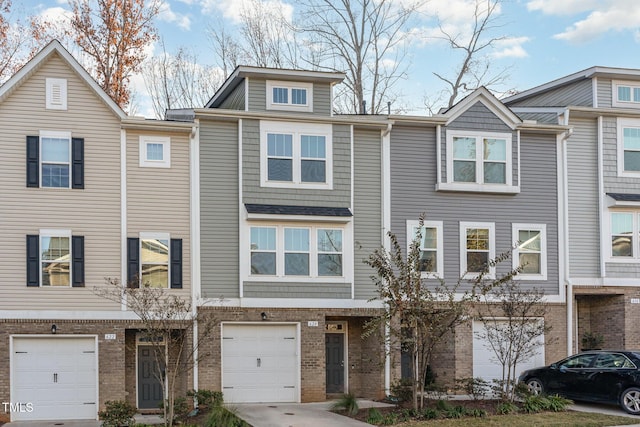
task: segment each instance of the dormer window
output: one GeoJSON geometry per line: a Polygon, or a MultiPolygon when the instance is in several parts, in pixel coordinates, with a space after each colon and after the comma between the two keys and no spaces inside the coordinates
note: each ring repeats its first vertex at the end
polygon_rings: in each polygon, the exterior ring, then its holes
{"type": "Polygon", "coordinates": [[[46,109],[63,110],[67,110],[67,79],[51,78],[46,78],[46,109]]]}
{"type": "Polygon", "coordinates": [[[613,95],[612,106],[617,107],[636,108],[640,108],[640,83],[623,82],[614,80],[612,89],[613,95]]]}
{"type": "Polygon", "coordinates": [[[313,83],[286,82],[282,81],[267,81],[266,88],[267,94],[266,109],[297,111],[312,112],[312,95],[313,83]]]}

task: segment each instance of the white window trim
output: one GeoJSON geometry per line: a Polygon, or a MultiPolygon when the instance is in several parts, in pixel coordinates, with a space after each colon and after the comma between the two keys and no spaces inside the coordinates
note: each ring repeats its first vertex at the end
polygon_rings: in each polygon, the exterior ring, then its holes
{"type": "Polygon", "coordinates": [[[435,190],[446,191],[457,191],[499,193],[520,193],[519,186],[513,185],[513,137],[512,133],[487,132],[481,131],[451,130],[447,130],[446,135],[446,182],[437,184],[435,190]],[[506,140],[506,159],[505,184],[489,183],[482,182],[484,178],[484,160],[482,157],[482,138],[493,138],[506,140]],[[453,141],[455,137],[463,137],[474,138],[476,141],[476,181],[467,183],[463,182],[454,182],[453,157],[453,141]]]}
{"type": "MultiPolygon", "coordinates": [[[[460,231],[459,229],[460,237],[460,276],[464,279],[473,279],[478,277],[478,273],[467,272],[467,259],[466,255],[467,251],[466,246],[466,231],[470,228],[484,228],[489,230],[489,247],[488,260],[491,261],[495,259],[495,249],[496,245],[495,238],[495,223],[479,222],[460,222],[460,231]]],[[[495,266],[490,266],[486,277],[490,279],[495,279],[495,266]]]]}
{"type": "Polygon", "coordinates": [[[171,155],[170,157],[171,150],[170,137],[160,136],[139,136],[139,166],[144,167],[171,168],[171,155]],[[147,159],[147,145],[148,143],[161,144],[163,148],[163,160],[153,160],[147,159]]]}
{"type": "Polygon", "coordinates": [[[46,93],[45,97],[46,99],[45,108],[52,110],[67,110],[67,80],[59,78],[46,78],[46,93]],[[60,87],[60,103],[55,102],[53,95],[53,89],[56,85],[60,87]]]}
{"type": "Polygon", "coordinates": [[[292,82],[284,81],[266,80],[266,109],[272,110],[300,111],[305,112],[313,112],[313,83],[292,82]],[[286,88],[288,91],[288,104],[280,103],[273,103],[273,88],[286,88]],[[292,104],[292,89],[306,89],[306,104],[292,104]]]}
{"type": "Polygon", "coordinates": [[[162,289],[171,289],[171,240],[170,233],[158,232],[139,232],[139,255],[138,276],[142,283],[142,267],[143,263],[142,252],[142,240],[156,239],[161,240],[167,240],[169,246],[168,248],[167,271],[167,287],[162,289]]]}
{"type": "Polygon", "coordinates": [[[243,281],[254,282],[287,282],[310,283],[316,282],[331,283],[353,283],[353,229],[351,223],[343,224],[316,222],[303,223],[298,222],[250,221],[246,223],[246,237],[240,244],[241,258],[246,262],[241,262],[242,276],[243,281]],[[288,276],[284,274],[284,228],[310,228],[309,260],[309,276],[288,276]],[[276,275],[251,275],[251,257],[250,236],[252,227],[276,228],[276,275]],[[317,232],[320,229],[342,230],[342,261],[343,267],[342,276],[318,276],[317,260],[318,255],[317,244],[317,232]]]}
{"type": "MultiPolygon", "coordinates": [[[[65,287],[72,287],[73,277],[73,273],[72,269],[73,265],[72,258],[73,257],[72,250],[72,231],[68,229],[39,229],[39,238],[38,242],[39,248],[39,286],[43,288],[42,265],[43,261],[42,256],[42,237],[65,237],[69,239],[69,252],[70,256],[69,263],[69,285],[65,287]]],[[[66,286],[45,286],[48,288],[63,288],[66,286]]]]}
{"type": "Polygon", "coordinates": [[[39,133],[39,142],[38,146],[39,152],[38,154],[39,158],[39,166],[38,164],[39,172],[39,188],[52,189],[71,188],[72,182],[72,137],[71,132],[59,131],[47,131],[41,130],[39,133]],[[68,157],[69,161],[66,163],[69,167],[69,185],[66,187],[44,187],[42,183],[43,174],[42,171],[43,160],[42,149],[43,145],[42,142],[43,138],[64,138],[68,140],[68,157]]]}
{"type": "MultiPolygon", "coordinates": [[[[443,234],[443,221],[424,221],[423,227],[436,229],[437,237],[437,244],[436,249],[437,253],[435,271],[431,272],[421,272],[421,278],[444,278],[443,234]]],[[[407,253],[409,252],[414,237],[414,229],[417,229],[419,225],[419,221],[415,220],[406,220],[406,227],[407,253]]]]}
{"type": "Polygon", "coordinates": [[[519,244],[518,239],[520,230],[523,230],[540,231],[540,274],[527,274],[521,273],[516,276],[515,279],[531,280],[547,280],[547,249],[546,228],[546,224],[538,224],[512,223],[512,237],[514,244],[514,249],[512,253],[512,268],[515,269],[519,267],[519,244]]]}
{"type": "Polygon", "coordinates": [[[332,134],[332,125],[328,124],[316,124],[272,121],[260,121],[260,176],[262,187],[286,188],[323,189],[329,190],[333,189],[332,134]],[[268,181],[267,133],[289,134],[293,135],[293,182],[273,181],[268,181]],[[301,145],[300,141],[301,135],[312,135],[325,137],[325,174],[326,182],[322,183],[316,182],[311,183],[301,182],[300,178],[301,168],[301,145]]]}
{"type": "Polygon", "coordinates": [[[622,101],[618,99],[618,87],[623,86],[630,87],[633,98],[633,89],[636,88],[636,89],[640,88],[640,84],[638,82],[634,82],[617,80],[612,80],[612,107],[633,108],[640,108],[640,100],[636,101],[622,101]]]}
{"type": "Polygon", "coordinates": [[[625,128],[640,128],[640,119],[617,118],[617,172],[619,177],[640,177],[640,171],[624,171],[624,137],[623,132],[625,128]]]}

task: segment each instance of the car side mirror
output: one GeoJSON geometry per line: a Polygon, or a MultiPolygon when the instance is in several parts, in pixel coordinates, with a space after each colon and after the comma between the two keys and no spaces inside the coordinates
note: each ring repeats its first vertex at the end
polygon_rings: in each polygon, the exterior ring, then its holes
{"type": "Polygon", "coordinates": [[[551,369],[556,369],[558,368],[557,363],[552,363],[550,366],[551,369]]]}
{"type": "Polygon", "coordinates": [[[566,366],[562,365],[564,366],[560,366],[559,368],[560,372],[564,373],[568,371],[566,370],[568,370],[566,366]]]}

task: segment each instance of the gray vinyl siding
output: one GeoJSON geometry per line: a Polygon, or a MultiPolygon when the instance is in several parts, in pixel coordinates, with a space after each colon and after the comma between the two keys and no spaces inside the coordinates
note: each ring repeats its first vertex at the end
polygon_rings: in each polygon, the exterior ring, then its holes
{"type": "Polygon", "coordinates": [[[234,89],[229,95],[220,105],[218,108],[225,109],[240,110],[245,111],[245,89],[246,79],[234,89]]]}
{"type": "Polygon", "coordinates": [[[558,114],[554,112],[548,113],[522,113],[516,111],[516,114],[523,120],[533,120],[538,123],[551,124],[558,124],[558,114]]]}
{"type": "Polygon", "coordinates": [[[598,277],[600,257],[599,231],[600,223],[599,219],[597,149],[597,125],[595,120],[571,120],[570,125],[574,128],[574,132],[567,144],[567,152],[569,212],[569,238],[570,272],[571,277],[598,277]]]}
{"type": "Polygon", "coordinates": [[[333,125],[332,145],[333,155],[333,190],[286,188],[260,187],[260,122],[256,120],[243,120],[243,203],[286,205],[336,207],[350,207],[351,167],[351,144],[350,127],[346,125],[333,125]]]}
{"type": "Polygon", "coordinates": [[[244,281],[243,288],[244,297],[253,298],[312,298],[335,299],[351,299],[351,283],[324,283],[315,281],[311,282],[292,283],[276,282],[258,282],[244,281]]]}
{"type": "Polygon", "coordinates": [[[376,292],[375,286],[370,277],[373,270],[363,262],[376,249],[380,248],[382,243],[382,205],[381,140],[381,131],[373,131],[356,129],[354,133],[354,160],[355,164],[354,201],[354,241],[354,263],[355,299],[369,299],[375,296],[376,292]]]}
{"type": "Polygon", "coordinates": [[[637,280],[640,275],[640,264],[622,263],[606,263],[605,267],[606,269],[606,274],[608,278],[624,278],[633,279],[637,280]]]}
{"type": "MultiPolygon", "coordinates": [[[[450,286],[454,285],[460,277],[460,222],[486,222],[495,224],[496,255],[509,250],[513,245],[512,223],[546,224],[547,233],[547,281],[522,281],[525,285],[544,290],[547,295],[557,295],[559,290],[558,255],[558,207],[557,184],[557,147],[555,136],[537,136],[521,134],[521,167],[523,180],[520,194],[492,194],[449,192],[438,192],[434,190],[437,175],[435,158],[436,150],[435,129],[416,128],[395,125],[391,135],[391,230],[398,236],[401,247],[406,249],[406,220],[417,220],[422,212],[426,212],[426,220],[443,221],[444,247],[444,280],[450,286]]],[[[507,272],[513,267],[509,261],[497,266],[497,274],[507,272]]]]}
{"type": "Polygon", "coordinates": [[[617,150],[618,146],[617,121],[615,117],[603,117],[602,122],[603,152],[603,167],[604,189],[604,193],[631,193],[636,194],[640,192],[639,189],[640,179],[636,177],[622,177],[618,176],[618,169],[617,150]]]}
{"type": "Polygon", "coordinates": [[[517,147],[517,132],[513,131],[499,118],[482,103],[477,102],[446,127],[442,127],[441,152],[442,156],[442,181],[447,182],[447,172],[446,151],[447,141],[446,134],[447,130],[469,130],[471,135],[475,132],[491,132],[510,133],[512,136],[512,179],[513,185],[518,185],[519,180],[518,175],[517,160],[518,156],[517,147]]]}
{"type": "Polygon", "coordinates": [[[597,107],[602,108],[612,108],[612,99],[613,95],[612,90],[612,80],[604,78],[597,78],[597,107]]]}
{"type": "MultiPolygon", "coordinates": [[[[287,114],[296,115],[330,116],[331,112],[331,86],[327,83],[313,83],[313,112],[286,111],[287,114]]],[[[267,111],[266,104],[266,79],[247,78],[244,82],[248,81],[249,86],[248,101],[248,110],[254,112],[263,112],[267,111]]],[[[271,111],[284,112],[281,110],[268,110],[271,111]]]]}
{"type": "Polygon", "coordinates": [[[508,107],[523,107],[530,106],[541,107],[545,106],[552,107],[559,107],[571,105],[574,106],[592,106],[593,100],[593,91],[591,78],[573,82],[563,86],[554,88],[526,98],[512,102],[505,102],[508,107]]]}
{"type": "Polygon", "coordinates": [[[234,122],[214,122],[202,120],[200,130],[200,170],[201,234],[201,270],[202,296],[210,298],[224,297],[229,298],[239,297],[239,262],[238,257],[239,249],[238,152],[238,124],[234,122]]]}

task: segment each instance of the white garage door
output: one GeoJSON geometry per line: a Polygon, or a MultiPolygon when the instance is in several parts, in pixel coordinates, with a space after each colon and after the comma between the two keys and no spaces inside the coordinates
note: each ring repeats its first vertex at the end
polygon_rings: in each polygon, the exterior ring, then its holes
{"type": "Polygon", "coordinates": [[[240,325],[224,324],[222,334],[222,383],[225,402],[299,402],[298,380],[299,376],[298,345],[297,329],[296,325],[240,325]]]}
{"type": "Polygon", "coordinates": [[[11,403],[32,403],[32,411],[27,410],[12,412],[12,420],[47,420],[96,419],[97,413],[96,369],[97,365],[96,343],[95,338],[88,337],[76,338],[59,337],[41,338],[13,337],[12,357],[11,403]]]}
{"type": "MultiPolygon", "coordinates": [[[[502,380],[502,366],[498,361],[495,353],[488,342],[480,336],[485,335],[485,328],[482,321],[473,321],[473,378],[479,377],[491,382],[495,379],[502,380]]],[[[529,359],[518,364],[516,368],[516,378],[524,370],[544,365],[544,338],[540,337],[541,344],[538,348],[534,356],[529,359]]]]}

